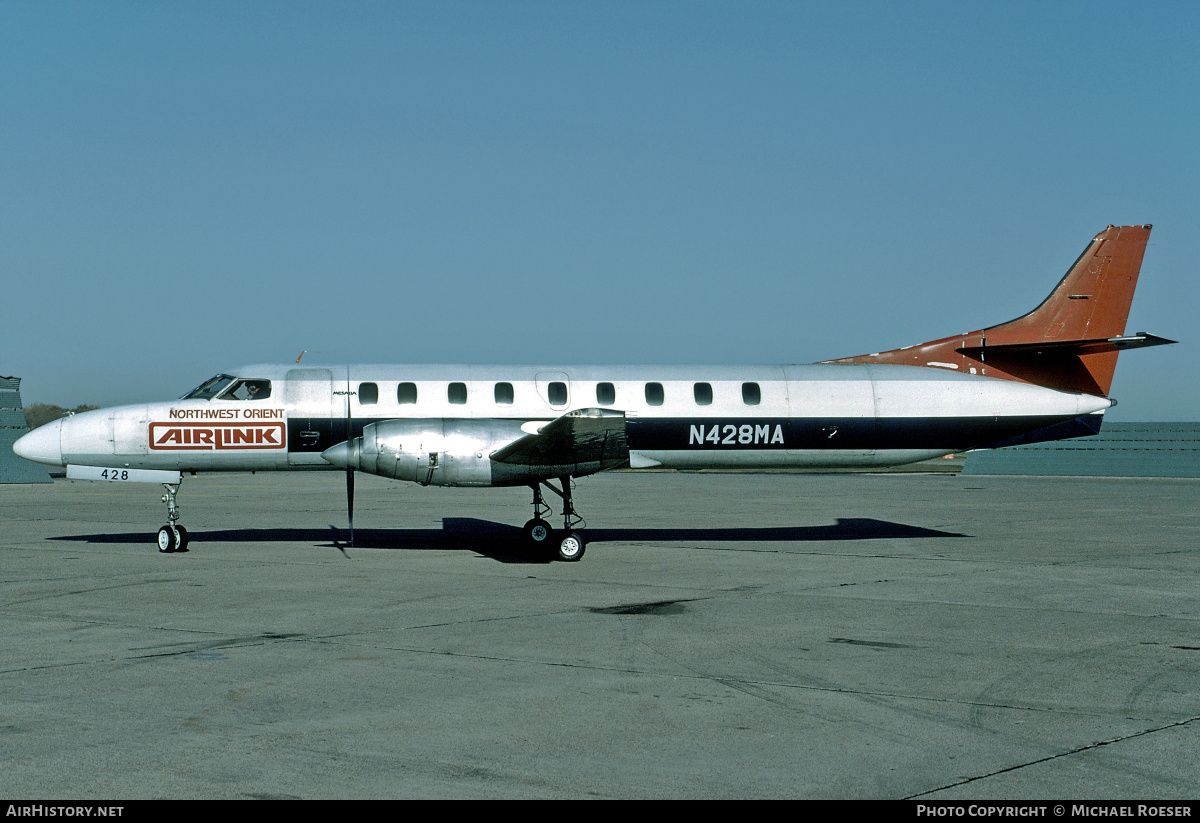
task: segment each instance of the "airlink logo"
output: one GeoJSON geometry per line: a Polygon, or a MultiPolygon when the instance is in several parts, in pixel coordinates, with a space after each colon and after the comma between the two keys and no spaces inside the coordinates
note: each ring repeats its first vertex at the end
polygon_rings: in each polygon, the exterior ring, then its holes
{"type": "Polygon", "coordinates": [[[286,422],[268,422],[248,424],[238,424],[155,422],[149,425],[149,446],[151,450],[257,450],[286,448],[286,422]]]}

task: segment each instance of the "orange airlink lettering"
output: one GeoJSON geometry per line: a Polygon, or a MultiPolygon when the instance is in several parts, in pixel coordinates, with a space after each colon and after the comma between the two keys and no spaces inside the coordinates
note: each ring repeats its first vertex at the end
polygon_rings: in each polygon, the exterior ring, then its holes
{"type": "Polygon", "coordinates": [[[149,424],[149,446],[151,450],[257,450],[286,448],[286,422],[235,424],[154,422],[149,424]]]}

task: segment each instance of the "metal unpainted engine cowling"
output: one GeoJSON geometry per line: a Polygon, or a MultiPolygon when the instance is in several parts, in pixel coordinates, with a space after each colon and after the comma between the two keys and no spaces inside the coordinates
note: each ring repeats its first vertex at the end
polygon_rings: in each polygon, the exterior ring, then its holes
{"type": "Polygon", "coordinates": [[[362,437],[350,442],[349,466],[371,474],[428,485],[461,486],[496,486],[490,453],[498,447],[522,436],[520,421],[489,420],[422,419],[418,420],[393,420],[370,424],[364,428],[362,437]]]}

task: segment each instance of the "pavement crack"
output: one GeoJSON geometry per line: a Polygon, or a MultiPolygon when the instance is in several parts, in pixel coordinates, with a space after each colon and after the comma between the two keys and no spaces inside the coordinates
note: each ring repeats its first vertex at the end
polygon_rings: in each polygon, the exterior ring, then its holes
{"type": "Polygon", "coordinates": [[[185,655],[218,649],[263,645],[275,641],[301,639],[305,636],[299,634],[265,633],[265,634],[216,640],[208,642],[186,644],[185,648],[126,657],[125,660],[140,660],[185,655]]]}
{"type": "Polygon", "coordinates": [[[796,707],[790,706],[779,697],[763,691],[770,688],[846,695],[871,699],[885,699],[1030,712],[1054,712],[1080,717],[1108,717],[1109,714],[1014,705],[1009,704],[907,694],[887,691],[783,682],[750,678],[741,678],[703,672],[643,641],[639,641],[643,646],[683,670],[674,672],[657,672],[635,667],[603,665],[485,654],[397,646],[361,641],[350,641],[334,639],[341,636],[307,637],[307,642],[370,648],[394,652],[507,663],[518,663],[559,668],[614,672],[652,677],[675,678],[716,682],[792,711],[800,711],[796,707]]]}
{"type": "Polygon", "coordinates": [[[911,800],[929,796],[929,795],[1032,766],[1123,742],[1163,731],[1186,726],[1200,720],[1200,715],[1187,719],[1125,735],[1108,740],[1096,742],[1073,749],[1004,768],[989,773],[968,778],[931,789],[926,791],[900,798],[906,800],[911,800]]]}
{"type": "Polygon", "coordinates": [[[162,583],[170,583],[179,582],[178,578],[172,579],[153,579],[80,589],[76,589],[37,596],[21,600],[6,601],[0,604],[0,608],[4,608],[51,599],[104,591],[162,583]]]}
{"type": "Polygon", "coordinates": [[[191,655],[219,649],[237,648],[258,646],[281,641],[302,641],[310,638],[301,634],[266,633],[258,635],[230,638],[200,643],[173,644],[184,648],[146,654],[133,654],[101,659],[92,659],[35,665],[0,670],[0,675],[18,674],[25,672],[109,663],[122,663],[191,655]]]}

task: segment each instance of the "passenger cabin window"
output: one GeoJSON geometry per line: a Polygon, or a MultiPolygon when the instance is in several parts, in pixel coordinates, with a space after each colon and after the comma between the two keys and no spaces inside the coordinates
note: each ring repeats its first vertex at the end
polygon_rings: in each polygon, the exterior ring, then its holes
{"type": "Polygon", "coordinates": [[[615,404],[615,388],[613,384],[609,382],[602,382],[597,384],[596,389],[596,398],[599,405],[607,406],[615,404]]]}
{"type": "Polygon", "coordinates": [[[513,384],[506,382],[499,382],[495,384],[494,395],[496,404],[503,405],[512,405],[514,401],[514,393],[513,384]]]}
{"type": "Polygon", "coordinates": [[[371,382],[359,383],[358,392],[358,398],[360,405],[373,405],[378,403],[378,384],[371,382]]]}
{"type": "Polygon", "coordinates": [[[761,401],[761,393],[759,384],[752,382],[747,382],[742,384],[742,394],[743,402],[747,405],[758,405],[761,401]]]}
{"type": "Polygon", "coordinates": [[[556,381],[548,384],[547,388],[549,403],[553,406],[565,406],[568,401],[568,396],[567,387],[564,382],[556,381]]]}
{"type": "Polygon", "coordinates": [[[271,391],[270,380],[243,379],[237,381],[221,394],[221,400],[237,400],[248,401],[262,400],[270,397],[271,391]]]}
{"type": "Polygon", "coordinates": [[[713,392],[711,384],[704,382],[699,382],[694,384],[694,398],[697,405],[702,406],[712,405],[713,400],[713,392]]]}
{"type": "Polygon", "coordinates": [[[466,403],[467,399],[467,388],[465,383],[461,382],[453,382],[448,385],[448,399],[449,403],[457,405],[462,405],[466,403]]]}
{"type": "Polygon", "coordinates": [[[397,400],[398,404],[415,404],[417,401],[417,388],[414,382],[400,382],[397,388],[397,400]]]}
{"type": "Polygon", "coordinates": [[[664,390],[661,383],[653,382],[645,384],[645,394],[646,402],[651,406],[661,406],[664,401],[664,390]]]}

